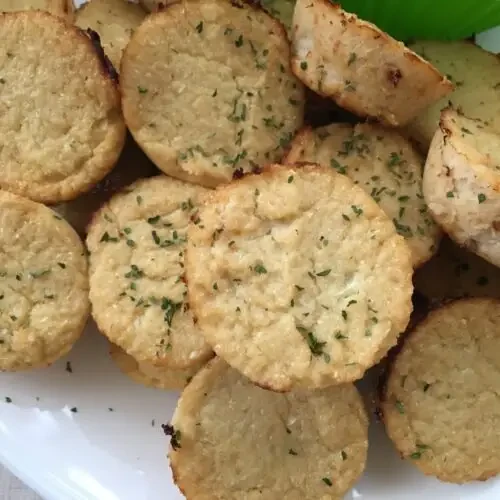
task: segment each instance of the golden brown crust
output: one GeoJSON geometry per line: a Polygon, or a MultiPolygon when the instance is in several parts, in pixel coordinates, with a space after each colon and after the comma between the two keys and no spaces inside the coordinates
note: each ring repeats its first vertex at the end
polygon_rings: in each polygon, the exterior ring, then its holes
{"type": "Polygon", "coordinates": [[[117,160],[125,139],[125,129],[121,113],[118,91],[105,70],[90,39],[78,29],[40,10],[0,14],[0,35],[3,41],[0,51],[0,66],[2,70],[2,101],[0,105],[0,161],[4,166],[4,174],[0,180],[0,187],[45,203],[54,203],[71,199],[88,190],[109,172],[117,160]]]}
{"type": "Polygon", "coordinates": [[[100,37],[100,41],[105,52],[116,69],[120,68],[122,53],[130,39],[136,27],[142,22],[146,15],[145,11],[139,6],[123,0],[92,0],[79,8],[76,13],[75,24],[85,30],[90,28],[98,33],[100,37]]]}
{"type": "Polygon", "coordinates": [[[432,141],[425,167],[423,189],[426,201],[434,218],[455,241],[495,265],[500,265],[500,248],[498,244],[498,236],[500,229],[500,156],[497,151],[500,146],[500,134],[480,120],[467,118],[460,112],[448,108],[443,110],[439,126],[432,141]]]}
{"type": "Polygon", "coordinates": [[[167,367],[160,367],[149,364],[137,362],[134,358],[116,345],[112,344],[110,350],[110,356],[124,374],[128,376],[134,381],[147,387],[151,387],[166,390],[182,390],[191,380],[194,375],[204,366],[205,362],[200,363],[200,364],[184,370],[174,370],[167,367]]]}
{"type": "Polygon", "coordinates": [[[92,313],[100,330],[114,343],[123,349],[141,364],[167,367],[176,370],[183,370],[198,366],[212,356],[212,350],[204,340],[196,324],[188,302],[184,274],[184,256],[187,228],[190,220],[196,216],[199,197],[205,192],[204,188],[161,175],[148,179],[139,180],[110,199],[94,216],[90,225],[87,238],[87,246],[90,252],[90,298],[93,308],[92,313]]]}
{"type": "Polygon", "coordinates": [[[92,218],[101,207],[105,203],[114,195],[139,179],[150,177],[158,173],[157,169],[137,145],[130,135],[128,134],[124,148],[116,165],[108,175],[88,192],[71,201],[58,204],[50,207],[70,223],[75,230],[83,237],[87,232],[87,228],[92,218]]]}
{"type": "Polygon", "coordinates": [[[496,390],[500,369],[498,327],[500,323],[500,302],[494,299],[474,298],[450,302],[432,311],[408,334],[399,350],[391,359],[381,397],[381,409],[388,434],[403,457],[409,459],[423,472],[448,482],[461,483],[477,480],[484,480],[500,473],[500,460],[498,436],[493,430],[497,428],[500,415],[496,390]]]}
{"type": "Polygon", "coordinates": [[[410,44],[409,47],[430,62],[455,83],[455,88],[454,92],[430,106],[411,122],[406,128],[406,133],[415,140],[422,152],[427,153],[432,139],[438,126],[441,110],[451,102],[455,108],[460,110],[471,118],[479,119],[488,124],[496,131],[500,131],[500,114],[496,105],[500,95],[500,88],[497,84],[500,80],[500,62],[497,56],[468,41],[441,41],[421,40],[410,44]]]}
{"type": "Polygon", "coordinates": [[[294,24],[292,30],[292,44],[293,48],[292,67],[295,74],[310,88],[321,95],[332,98],[341,106],[361,116],[373,117],[390,126],[401,126],[412,119],[428,106],[453,90],[453,85],[430,64],[372,24],[359,19],[355,15],[343,11],[340,6],[325,0],[298,0],[294,13],[294,24]]]}
{"type": "Polygon", "coordinates": [[[83,245],[74,230],[51,210],[40,204],[4,191],[0,191],[0,249],[0,371],[14,371],[47,366],[68,352],[79,337],[86,323],[89,311],[87,261],[83,245]]]}
{"type": "Polygon", "coordinates": [[[170,426],[163,427],[167,434],[172,435],[170,461],[174,479],[180,490],[191,500],[251,498],[258,492],[258,498],[264,500],[310,498],[326,500],[338,500],[346,493],[363,471],[366,462],[368,420],[363,403],[357,390],[350,384],[310,392],[302,391],[279,394],[260,389],[219,359],[215,359],[199,372],[183,392],[170,426]]]}
{"type": "Polygon", "coordinates": [[[299,166],[269,166],[259,175],[250,175],[207,194],[199,214],[199,224],[190,227],[186,267],[190,302],[205,337],[219,355],[259,385],[277,391],[285,391],[295,387],[319,387],[356,380],[371,366],[383,357],[407,325],[411,309],[411,262],[409,249],[390,221],[372,199],[346,177],[336,174],[333,170],[311,164],[299,166]],[[392,284],[386,288],[386,280],[392,284]]]}
{"type": "Polygon", "coordinates": [[[42,10],[63,18],[69,21],[73,21],[74,5],[72,0],[0,0],[0,12],[13,12],[27,10],[42,10]]]}
{"type": "Polygon", "coordinates": [[[253,4],[214,0],[194,0],[187,3],[170,5],[167,10],[150,15],[136,31],[124,54],[121,70],[122,103],[127,124],[139,144],[162,171],[177,178],[210,187],[230,181],[240,173],[254,171],[266,164],[278,160],[287,144],[303,120],[303,88],[289,68],[289,45],[283,26],[253,4]],[[170,113],[158,112],[169,107],[170,113]]]}
{"type": "Polygon", "coordinates": [[[343,123],[335,123],[314,129],[306,127],[297,134],[282,162],[291,164],[307,161],[318,163],[328,168],[332,168],[350,178],[377,202],[394,224],[398,233],[402,235],[412,250],[413,264],[415,269],[431,258],[437,249],[441,234],[440,229],[430,216],[422,194],[422,175],[424,159],[408,140],[394,130],[368,123],[352,125],[343,123]]]}

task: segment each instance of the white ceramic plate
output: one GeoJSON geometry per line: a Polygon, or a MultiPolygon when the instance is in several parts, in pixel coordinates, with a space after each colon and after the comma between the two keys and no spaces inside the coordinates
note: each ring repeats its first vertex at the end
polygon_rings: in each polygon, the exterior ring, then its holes
{"type": "MultiPolygon", "coordinates": [[[[94,325],[90,324],[81,340],[67,358],[47,369],[17,374],[0,374],[0,461],[47,500],[179,500],[183,498],[173,484],[166,456],[168,441],[160,426],[170,420],[178,394],[141,387],[122,375],[109,359],[107,341],[97,333],[94,325]],[[6,397],[12,399],[11,403],[4,402],[6,397]],[[67,371],[67,361],[73,373],[67,371]]],[[[498,500],[500,496],[500,479],[463,486],[448,485],[423,476],[412,465],[401,460],[385,435],[382,425],[374,420],[370,434],[370,450],[367,471],[358,485],[346,498],[369,500],[414,500],[428,498],[443,500],[498,500]]],[[[374,385],[365,380],[362,389],[370,403],[374,385]]]]}
{"type": "MultiPolygon", "coordinates": [[[[0,375],[0,461],[47,500],[179,500],[183,498],[174,485],[166,456],[168,442],[160,426],[170,420],[178,394],[143,388],[122,375],[109,359],[107,341],[97,333],[91,322],[81,340],[67,358],[47,369],[26,373],[0,375]],[[73,373],[68,371],[68,361],[73,373]]],[[[399,459],[381,426],[374,418],[370,433],[370,447],[367,471],[359,483],[346,498],[369,500],[496,500],[500,499],[500,478],[462,486],[448,485],[422,475],[410,464],[399,459]]],[[[500,28],[479,36],[480,44],[490,50],[500,49],[500,28]]],[[[365,381],[362,388],[369,405],[374,390],[373,383],[365,381]]]]}

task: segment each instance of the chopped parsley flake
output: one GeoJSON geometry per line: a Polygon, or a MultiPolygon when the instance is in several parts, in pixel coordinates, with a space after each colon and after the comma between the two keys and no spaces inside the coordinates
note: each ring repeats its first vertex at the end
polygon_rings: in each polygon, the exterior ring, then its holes
{"type": "Polygon", "coordinates": [[[486,201],[487,197],[482,193],[481,192],[478,196],[478,203],[480,204],[486,201]]]}
{"type": "Polygon", "coordinates": [[[308,63],[306,61],[302,61],[300,64],[300,68],[304,71],[307,70],[308,66],[308,63]]]}
{"type": "Polygon", "coordinates": [[[328,478],[327,477],[323,477],[322,480],[327,486],[331,487],[333,485],[332,481],[328,478]]]}
{"type": "Polygon", "coordinates": [[[31,277],[35,279],[38,278],[42,277],[51,273],[51,270],[49,269],[43,269],[45,270],[40,270],[31,272],[29,273],[31,277]]]}
{"type": "Polygon", "coordinates": [[[147,220],[148,223],[152,225],[156,224],[160,219],[160,215],[157,215],[153,217],[149,217],[147,220]]]}
{"type": "Polygon", "coordinates": [[[323,277],[329,275],[331,271],[331,269],[326,269],[320,272],[316,273],[316,276],[323,277]]]}
{"type": "Polygon", "coordinates": [[[446,193],[446,197],[449,198],[454,198],[454,193],[451,191],[449,191],[446,193]]]}
{"type": "Polygon", "coordinates": [[[346,174],[347,168],[346,166],[342,166],[335,158],[332,158],[330,161],[330,166],[336,170],[341,174],[346,174]]]}
{"type": "Polygon", "coordinates": [[[292,175],[288,177],[287,181],[289,184],[293,182],[294,178],[294,176],[292,175]]]}
{"type": "Polygon", "coordinates": [[[258,263],[260,264],[255,265],[254,267],[254,271],[258,274],[265,274],[267,273],[267,269],[263,266],[265,265],[258,263]]]}
{"type": "Polygon", "coordinates": [[[296,456],[298,455],[298,453],[292,449],[290,448],[288,453],[291,455],[296,456]]]}
{"type": "Polygon", "coordinates": [[[423,444],[417,444],[416,446],[417,450],[410,455],[410,458],[416,460],[420,459],[422,456],[423,452],[431,448],[427,445],[423,444]]]}
{"type": "Polygon", "coordinates": [[[291,133],[287,133],[280,137],[279,144],[282,149],[286,148],[293,138],[293,134],[291,133]]]}
{"type": "Polygon", "coordinates": [[[108,232],[105,232],[101,237],[100,242],[117,242],[120,240],[116,237],[111,237],[108,232]]]}
{"type": "Polygon", "coordinates": [[[125,274],[125,278],[138,279],[142,278],[144,276],[144,272],[140,269],[139,269],[137,265],[131,265],[131,270],[125,274]]]}
{"type": "Polygon", "coordinates": [[[313,332],[309,331],[303,327],[297,326],[297,330],[301,333],[307,342],[311,353],[315,356],[319,356],[324,354],[323,348],[328,343],[324,342],[320,342],[315,336],[313,332]]]}
{"type": "Polygon", "coordinates": [[[190,197],[188,200],[181,203],[181,208],[183,211],[192,210],[194,207],[193,203],[190,197]]]}
{"type": "Polygon", "coordinates": [[[350,53],[348,61],[348,66],[352,65],[356,60],[357,58],[357,54],[355,52],[351,52],[353,53],[350,53]]]}
{"type": "Polygon", "coordinates": [[[12,403],[12,399],[9,397],[5,397],[5,402],[8,403],[12,403]]]}
{"type": "Polygon", "coordinates": [[[358,218],[361,214],[363,214],[363,209],[360,208],[355,205],[351,205],[352,210],[358,218]]]}
{"type": "Polygon", "coordinates": [[[413,233],[410,227],[406,225],[400,224],[394,217],[393,222],[394,224],[397,232],[402,236],[407,237],[412,237],[413,233]]]}
{"type": "Polygon", "coordinates": [[[203,28],[204,26],[203,21],[200,21],[198,25],[197,25],[195,29],[196,29],[197,33],[201,34],[203,32],[203,28]]]}
{"type": "Polygon", "coordinates": [[[137,88],[139,93],[142,94],[146,94],[148,91],[148,89],[141,86],[138,86],[137,88]]]}
{"type": "Polygon", "coordinates": [[[400,414],[404,414],[405,412],[404,404],[401,401],[397,400],[396,399],[395,406],[396,408],[400,414]]]}
{"type": "Polygon", "coordinates": [[[399,165],[401,165],[403,162],[400,157],[396,152],[392,152],[388,161],[387,164],[388,167],[393,167],[399,165]]]}
{"type": "Polygon", "coordinates": [[[171,439],[170,443],[174,451],[180,448],[181,448],[181,431],[179,430],[173,429],[175,428],[171,425],[167,424],[162,424],[162,428],[165,434],[166,435],[171,437],[171,439]]]}
{"type": "Polygon", "coordinates": [[[153,230],[152,233],[152,237],[155,243],[155,244],[160,245],[161,241],[161,240],[156,231],[153,230]]]}
{"type": "Polygon", "coordinates": [[[241,130],[239,130],[237,134],[237,138],[235,142],[236,145],[240,146],[242,143],[242,142],[244,131],[242,128],[241,130]]]}
{"type": "Polygon", "coordinates": [[[173,318],[175,314],[181,307],[183,303],[177,303],[166,297],[162,297],[161,302],[161,309],[166,312],[164,314],[164,320],[170,328],[172,326],[173,318]]]}
{"type": "Polygon", "coordinates": [[[248,154],[246,150],[244,150],[239,153],[233,158],[226,156],[223,157],[223,162],[234,167],[242,160],[246,158],[247,154],[248,154]]]}

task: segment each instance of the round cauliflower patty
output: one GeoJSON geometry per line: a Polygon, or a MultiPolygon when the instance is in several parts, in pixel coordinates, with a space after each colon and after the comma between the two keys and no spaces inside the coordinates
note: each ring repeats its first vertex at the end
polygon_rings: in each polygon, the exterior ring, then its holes
{"type": "Polygon", "coordinates": [[[202,187],[189,184],[162,175],[138,181],[113,197],[101,208],[90,225],[87,243],[90,254],[90,296],[93,316],[99,328],[105,335],[139,363],[150,364],[174,370],[186,370],[212,357],[212,351],[195,324],[187,299],[187,292],[184,275],[184,257],[187,227],[191,219],[196,219],[198,199],[206,190],[202,187]]]}
{"type": "Polygon", "coordinates": [[[289,45],[285,29],[266,13],[244,2],[220,0],[195,0],[171,5],[166,10],[148,16],[135,32],[124,53],[121,70],[122,104],[127,125],[139,144],[161,170],[170,175],[199,184],[212,186],[231,181],[233,176],[254,170],[280,158],[296,130],[302,126],[304,94],[302,85],[293,75],[289,66],[289,45]]]}
{"type": "Polygon", "coordinates": [[[365,370],[380,360],[405,328],[411,311],[412,267],[410,250],[392,223],[373,200],[347,177],[313,164],[297,167],[274,166],[260,175],[252,175],[208,194],[200,208],[198,224],[192,224],[188,233],[187,276],[190,303],[204,336],[216,353],[259,385],[276,390],[288,390],[295,386],[319,387],[356,380],[362,376],[365,370]]]}
{"type": "Polygon", "coordinates": [[[87,260],[84,248],[78,236],[68,223],[47,207],[5,191],[0,192],[0,371],[12,371],[47,366],[67,353],[83,331],[89,314],[87,260]]]}
{"type": "Polygon", "coordinates": [[[38,10],[0,14],[0,91],[0,164],[2,169],[0,188],[7,190],[43,203],[55,203],[72,199],[89,190],[114,167],[125,140],[125,126],[121,112],[118,89],[108,74],[91,40],[81,30],[50,14],[38,10]]]}
{"type": "Polygon", "coordinates": [[[431,312],[409,335],[391,365],[382,398],[382,412],[388,434],[403,457],[408,459],[423,472],[448,482],[457,483],[488,479],[500,472],[500,437],[498,433],[500,422],[500,405],[498,395],[498,383],[500,376],[500,301],[493,299],[478,298],[457,300],[431,312]]]}
{"type": "Polygon", "coordinates": [[[368,419],[361,397],[353,385],[347,384],[311,392],[302,390],[283,394],[274,393],[255,386],[247,379],[220,359],[216,359],[198,373],[184,391],[180,399],[171,424],[163,429],[172,436],[170,458],[171,466],[176,483],[189,500],[227,499],[298,500],[306,499],[337,500],[349,490],[362,473],[366,464],[368,441],[368,419]]]}
{"type": "Polygon", "coordinates": [[[361,124],[353,125],[336,123],[313,130],[306,128],[296,136],[286,157],[286,163],[309,162],[332,168],[350,178],[374,199],[393,222],[398,233],[404,237],[411,250],[414,269],[426,262],[436,252],[441,234],[440,229],[430,216],[422,192],[422,175],[424,159],[414,148],[408,140],[395,131],[371,124],[361,124]]]}

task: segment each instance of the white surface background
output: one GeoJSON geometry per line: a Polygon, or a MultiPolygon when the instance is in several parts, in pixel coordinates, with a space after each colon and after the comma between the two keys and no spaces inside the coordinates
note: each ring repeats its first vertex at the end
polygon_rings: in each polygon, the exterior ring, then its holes
{"type": "Polygon", "coordinates": [[[7,500],[40,500],[41,498],[34,492],[18,479],[7,470],[7,469],[0,467],[0,498],[7,500]]]}

